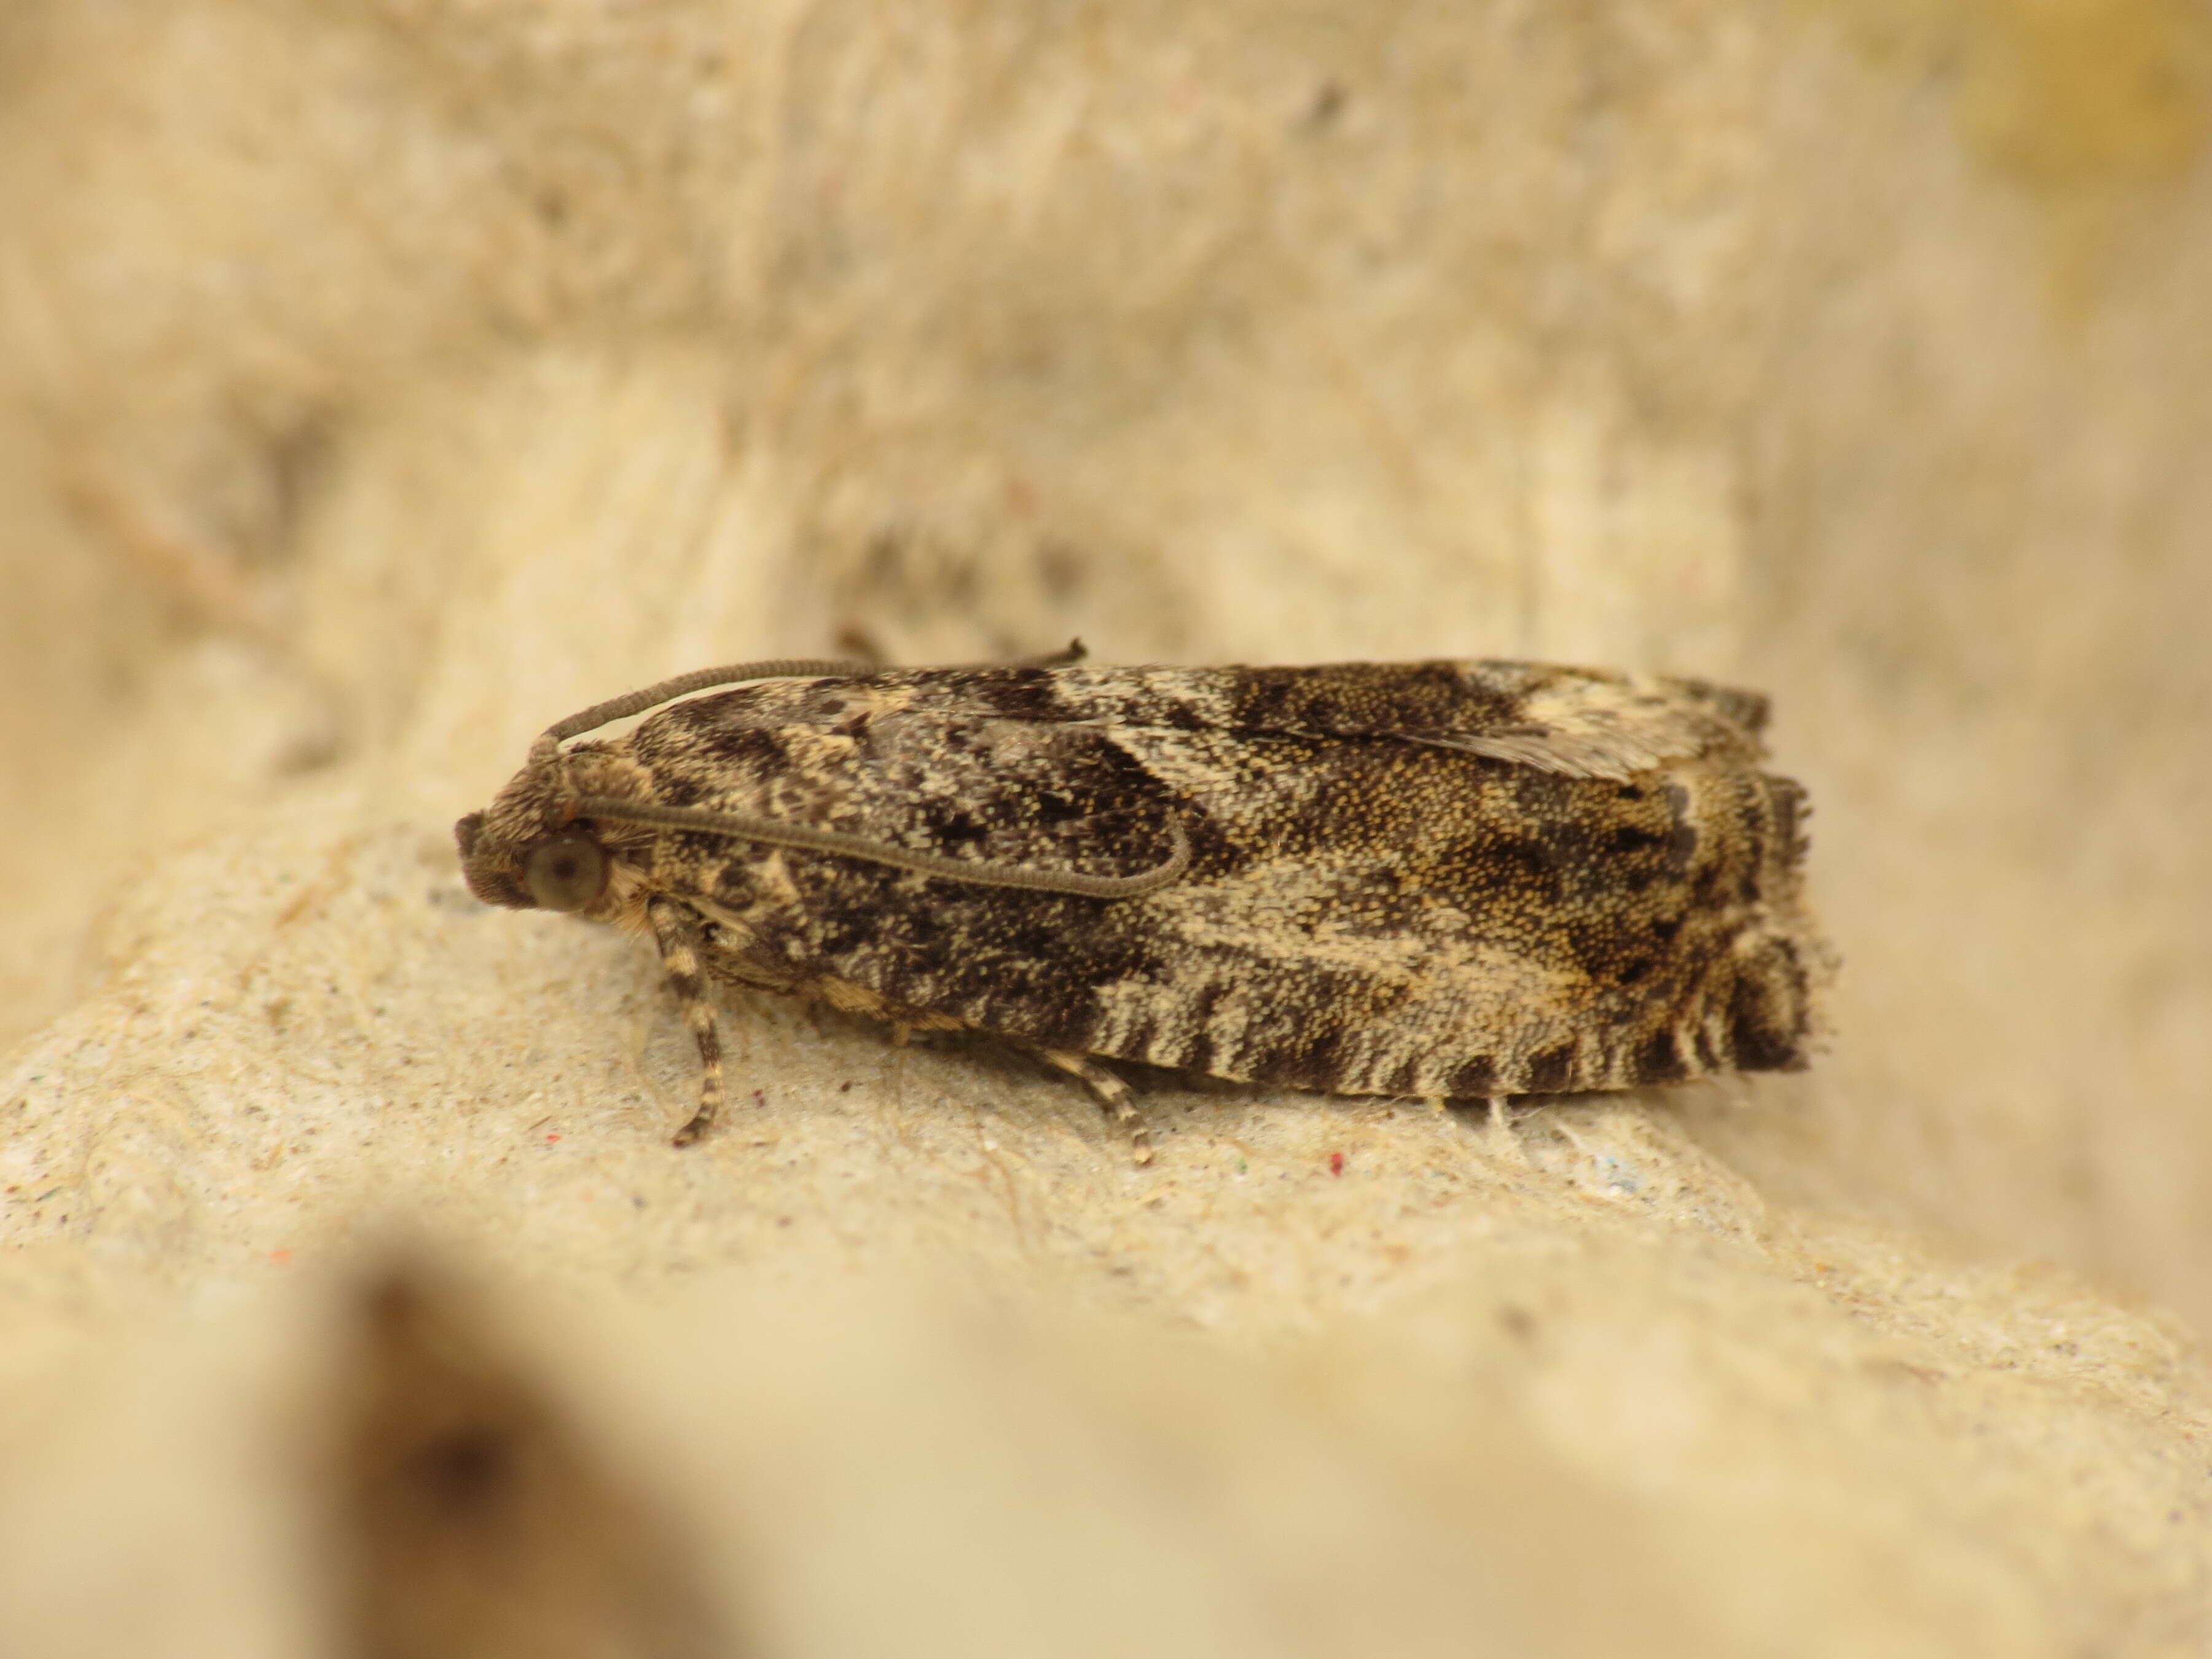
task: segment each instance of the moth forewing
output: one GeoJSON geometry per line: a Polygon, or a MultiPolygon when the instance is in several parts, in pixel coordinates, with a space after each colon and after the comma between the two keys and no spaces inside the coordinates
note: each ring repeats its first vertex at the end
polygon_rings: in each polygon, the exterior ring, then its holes
{"type": "Polygon", "coordinates": [[[1802,898],[1802,792],[1759,768],[1763,698],[1703,683],[1509,662],[1445,661],[1296,668],[1025,667],[887,671],[805,661],[706,672],[588,709],[553,728],[491,807],[456,826],[470,888],[489,903],[556,908],[650,934],[697,1039],[705,1082],[681,1143],[710,1123],[722,1090],[708,977],[823,1000],[908,1026],[989,1032],[1083,1078],[1122,1121],[1137,1116],[1111,1060],[1341,1094],[1476,1097],[1617,1088],[1805,1064],[1830,959],[1802,898]],[[623,737],[584,738],[599,722],[651,710],[623,737]]]}

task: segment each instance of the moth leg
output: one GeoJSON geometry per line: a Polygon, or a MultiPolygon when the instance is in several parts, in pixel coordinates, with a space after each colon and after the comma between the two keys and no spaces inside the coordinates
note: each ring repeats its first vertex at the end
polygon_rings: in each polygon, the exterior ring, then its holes
{"type": "Polygon", "coordinates": [[[1509,1097],[1499,1095],[1486,1097],[1487,1129],[1492,1142],[1506,1150],[1514,1159],[1524,1165],[1530,1165],[1532,1161],[1516,1129],[1509,1097]]]}
{"type": "Polygon", "coordinates": [[[722,1103],[724,1090],[723,1067],[718,1032],[702,977],[695,926],[687,909],[677,902],[656,896],[646,907],[669,984],[696,1043],[702,1071],[700,1104],[695,1115],[674,1136],[672,1144],[680,1147],[695,1143],[712,1124],[722,1103]]]}
{"type": "Polygon", "coordinates": [[[1110,1118],[1130,1132],[1133,1162],[1139,1165],[1150,1163],[1153,1156],[1148,1128],[1136,1107],[1133,1092],[1125,1080],[1080,1054],[1066,1050],[1037,1048],[1035,1054],[1047,1063],[1077,1078],[1093,1093],[1110,1118]]]}

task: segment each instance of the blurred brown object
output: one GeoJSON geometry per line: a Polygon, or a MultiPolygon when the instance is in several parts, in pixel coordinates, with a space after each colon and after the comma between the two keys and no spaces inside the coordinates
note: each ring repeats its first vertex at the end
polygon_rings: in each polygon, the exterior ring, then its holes
{"type": "Polygon", "coordinates": [[[361,1286],[357,1352],[339,1372],[356,1396],[340,1429],[335,1531],[346,1605],[343,1651],[367,1659],[687,1659],[743,1652],[716,1628],[696,1579],[695,1544],[620,1480],[513,1358],[498,1352],[489,1313],[418,1259],[386,1266],[361,1286]]]}

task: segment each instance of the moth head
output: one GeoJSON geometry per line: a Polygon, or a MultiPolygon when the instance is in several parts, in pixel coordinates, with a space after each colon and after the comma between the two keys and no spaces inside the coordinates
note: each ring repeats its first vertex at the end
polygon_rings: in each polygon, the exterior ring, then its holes
{"type": "Polygon", "coordinates": [[[483,902],[514,908],[543,908],[569,913],[591,911],[608,890],[616,857],[595,824],[575,815],[574,789],[565,777],[564,757],[540,755],[513,779],[485,811],[470,813],[458,821],[453,828],[462,871],[471,892],[483,902]]]}
{"type": "Polygon", "coordinates": [[[501,835],[485,812],[465,815],[455,825],[455,837],[464,874],[471,891],[482,902],[509,908],[538,908],[571,913],[590,909],[606,891],[614,866],[614,855],[596,839],[586,824],[579,823],[520,840],[501,835]]]}

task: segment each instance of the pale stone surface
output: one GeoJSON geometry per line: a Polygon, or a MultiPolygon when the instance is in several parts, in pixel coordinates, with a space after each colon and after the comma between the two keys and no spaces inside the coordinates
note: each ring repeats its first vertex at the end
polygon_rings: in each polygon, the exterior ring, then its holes
{"type": "MultiPolygon", "coordinates": [[[[709,1460],[844,1492],[878,1466],[890,1507],[958,1485],[974,1535],[1013,1547],[1032,1525],[1019,1473],[1072,1437],[1098,1531],[1040,1543],[1042,1643],[1067,1651],[1097,1586],[1168,1550],[1202,1650],[1334,1651],[1488,1624],[1510,1648],[1746,1652],[2195,1650],[2212,1637],[2212,1372],[2163,1304],[2211,1318],[2212,843],[2208,843],[2212,386],[2212,184],[2202,163],[2209,26],[2189,6],[1865,6],[947,8],[390,0],[343,15],[292,0],[92,8],[44,0],[0,18],[0,736],[12,897],[0,921],[0,1160],[8,1386],[42,1400],[149,1310],[246,1304],[397,1214],[440,1230],[494,1272],[667,1303],[679,1278],[747,1334],[698,1359],[733,1392],[709,1460]],[[552,917],[482,912],[459,888],[448,835],[555,717],[669,671],[862,641],[902,662],[1033,652],[1079,633],[1109,661],[1526,654],[1706,673],[1772,690],[1781,763],[1815,792],[1815,891],[1845,958],[1835,1054],[1811,1077],[1481,1120],[1393,1105],[1160,1088],[1147,1097],[1161,1159],[1139,1173],[1085,1097],[1007,1057],[890,1047],[874,1030],[751,999],[726,1005],[738,1110],[713,1143],[672,1154],[694,1062],[646,950],[552,917]],[[1040,1414],[1007,1429],[969,1386],[1004,1343],[1040,1414]],[[917,1276],[1015,1333],[875,1313],[917,1276]],[[1409,1587],[1467,1559],[1512,1563],[1428,1601],[1409,1587]],[[1192,1473],[1116,1488],[1126,1462],[1192,1473]]],[[[878,1632],[840,1643],[818,1585],[773,1613],[793,1650],[890,1650],[956,1566],[925,1526],[878,1632]]],[[[1018,1620],[976,1596],[963,1651],[1023,1650],[1018,1620]]],[[[825,1502],[825,1548],[874,1534],[825,1502]]]]}

